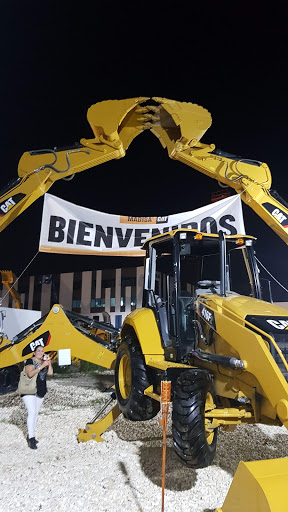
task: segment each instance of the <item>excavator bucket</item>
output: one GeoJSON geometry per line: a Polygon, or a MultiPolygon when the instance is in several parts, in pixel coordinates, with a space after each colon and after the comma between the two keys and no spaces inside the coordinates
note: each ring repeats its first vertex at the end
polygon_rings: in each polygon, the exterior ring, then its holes
{"type": "Polygon", "coordinates": [[[146,109],[141,109],[141,104],[150,98],[144,97],[138,97],[122,100],[108,100],[96,103],[89,108],[87,114],[87,119],[90,125],[96,139],[99,138],[100,142],[104,140],[109,143],[123,144],[124,151],[129,146],[132,140],[146,128],[145,124],[146,118],[142,115],[142,111],[146,112],[146,109]]]}
{"type": "Polygon", "coordinates": [[[153,97],[152,99],[159,104],[158,110],[159,116],[159,122],[151,123],[151,132],[158,137],[163,147],[167,147],[168,153],[172,154],[176,143],[182,147],[194,147],[200,140],[212,123],[212,118],[210,113],[204,107],[188,102],[181,102],[165,98],[153,97]]]}
{"type": "Polygon", "coordinates": [[[288,510],[286,490],[288,483],[288,457],[281,459],[276,459],[248,462],[240,462],[225,500],[222,507],[214,512],[284,512],[288,510]]]}

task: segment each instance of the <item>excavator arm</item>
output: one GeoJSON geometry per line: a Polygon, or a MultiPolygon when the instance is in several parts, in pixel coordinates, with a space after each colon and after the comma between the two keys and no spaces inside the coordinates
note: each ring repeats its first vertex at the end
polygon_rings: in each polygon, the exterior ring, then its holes
{"type": "Polygon", "coordinates": [[[71,353],[71,357],[75,357],[92,363],[108,369],[114,369],[116,354],[116,347],[119,330],[103,322],[97,322],[91,319],[63,309],[61,305],[55,304],[47,315],[43,317],[20,333],[11,340],[0,340],[0,369],[8,367],[19,363],[31,357],[36,347],[39,345],[43,346],[44,350],[51,353],[56,352],[62,349],[69,349],[71,353]],[[106,333],[106,337],[102,335],[106,333]]]}
{"type": "Polygon", "coordinates": [[[39,197],[49,190],[53,183],[60,179],[69,180],[77,173],[114,159],[122,158],[133,139],[148,128],[159,140],[163,147],[167,149],[169,157],[179,161],[231,188],[241,195],[242,200],[254,210],[277,234],[287,245],[288,241],[288,206],[279,195],[271,190],[271,173],[266,163],[239,157],[217,150],[214,144],[202,144],[200,140],[212,123],[211,113],[199,105],[156,97],[152,98],[152,105],[147,96],[122,100],[108,100],[94,104],[88,109],[87,118],[95,138],[87,139],[82,138],[79,144],[65,149],[48,149],[25,152],[20,159],[18,169],[18,179],[6,187],[0,194],[0,232],[39,197]]]}
{"type": "Polygon", "coordinates": [[[18,167],[18,178],[6,186],[0,193],[0,231],[6,228],[12,221],[41,196],[50,189],[54,182],[60,179],[69,180],[77,173],[97,166],[110,160],[122,158],[132,140],[146,128],[139,118],[138,104],[147,101],[146,96],[123,100],[110,100],[97,103],[88,109],[87,118],[94,135],[91,139],[81,138],[80,143],[68,148],[60,149],[45,149],[25,152],[20,159],[18,167]]]}
{"type": "Polygon", "coordinates": [[[163,98],[153,98],[159,105],[154,111],[154,118],[150,123],[150,129],[159,139],[163,147],[166,147],[170,158],[177,160],[231,188],[241,195],[241,199],[258,214],[287,245],[288,243],[288,205],[275,191],[271,190],[272,179],[268,164],[250,159],[242,158],[216,149],[214,144],[204,144],[199,141],[213,122],[210,113],[198,105],[179,102],[163,98]]]}

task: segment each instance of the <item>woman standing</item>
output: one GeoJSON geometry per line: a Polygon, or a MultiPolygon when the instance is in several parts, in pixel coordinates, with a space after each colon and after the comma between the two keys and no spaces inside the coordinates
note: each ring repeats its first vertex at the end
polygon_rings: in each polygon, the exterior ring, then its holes
{"type": "Polygon", "coordinates": [[[37,390],[35,395],[21,395],[27,410],[27,429],[28,433],[27,438],[28,446],[32,449],[37,449],[37,441],[35,438],[35,430],[38,414],[42,404],[45,395],[47,391],[46,379],[47,375],[53,375],[53,369],[50,363],[50,359],[43,360],[44,353],[44,349],[42,346],[38,346],[35,350],[32,358],[26,360],[25,365],[25,370],[28,377],[30,378],[37,374],[37,381],[36,379],[37,390]]]}

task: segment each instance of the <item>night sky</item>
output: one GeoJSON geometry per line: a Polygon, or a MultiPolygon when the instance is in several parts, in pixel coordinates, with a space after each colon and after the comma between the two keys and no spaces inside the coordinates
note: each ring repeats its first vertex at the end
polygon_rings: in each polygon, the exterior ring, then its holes
{"type": "MultiPolygon", "coordinates": [[[[85,115],[89,106],[99,101],[144,96],[157,96],[200,104],[212,113],[213,124],[202,140],[228,152],[268,163],[272,174],[272,186],[288,201],[287,158],[287,31],[288,11],[287,2],[277,2],[265,8],[262,2],[230,2],[229,7],[220,8],[221,2],[205,2],[201,8],[193,2],[162,7],[160,3],[139,3],[127,9],[120,4],[78,3],[77,9],[66,3],[15,1],[1,4],[1,169],[0,188],[16,177],[19,158],[26,150],[66,146],[93,136],[85,115]]],[[[124,158],[110,162],[79,174],[70,182],[59,182],[52,186],[49,193],[84,206],[109,213],[132,215],[164,215],[191,210],[210,203],[212,193],[219,189],[217,183],[189,167],[169,159],[168,154],[152,134],[146,132],[135,139],[124,158]]],[[[11,269],[19,275],[37,253],[43,202],[42,197],[1,233],[1,269],[11,269]]],[[[259,260],[288,288],[287,261],[287,245],[250,209],[243,204],[246,232],[258,238],[256,249],[259,260]]],[[[30,275],[116,266],[120,262],[113,257],[85,256],[68,256],[39,254],[27,270],[30,275]]],[[[288,300],[288,295],[275,286],[273,290],[274,300],[288,300]]]]}

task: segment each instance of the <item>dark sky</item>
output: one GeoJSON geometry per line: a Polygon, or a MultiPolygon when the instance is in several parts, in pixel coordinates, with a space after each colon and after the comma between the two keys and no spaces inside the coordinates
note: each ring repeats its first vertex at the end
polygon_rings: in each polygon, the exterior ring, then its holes
{"type": "MultiPolygon", "coordinates": [[[[126,9],[121,3],[86,3],[75,8],[68,2],[33,2],[16,0],[1,5],[1,156],[1,188],[17,176],[17,166],[22,153],[28,150],[68,145],[92,135],[86,116],[88,107],[97,101],[143,96],[160,96],[199,104],[211,111],[213,124],[201,140],[229,152],[268,163],[272,173],[273,187],[288,200],[287,159],[287,32],[288,10],[286,1],[265,8],[262,2],[230,2],[229,7],[219,7],[219,2],[204,2],[201,8],[194,3],[169,5],[143,3],[126,9]]],[[[170,159],[155,137],[145,132],[134,141],[123,159],[107,163],[80,174],[71,182],[59,182],[52,186],[50,193],[72,202],[109,213],[123,213],[127,215],[165,215],[194,209],[210,202],[212,192],[218,190],[217,183],[194,170],[170,159]]],[[[43,202],[41,198],[1,233],[1,268],[10,268],[19,275],[37,252],[43,202]]],[[[257,256],[287,288],[287,247],[257,215],[244,205],[244,217],[247,233],[257,236],[257,256]]],[[[26,271],[30,274],[68,271],[116,265],[115,258],[68,256],[39,254],[26,271]]],[[[275,300],[285,300],[287,296],[275,287],[275,300]]]]}

